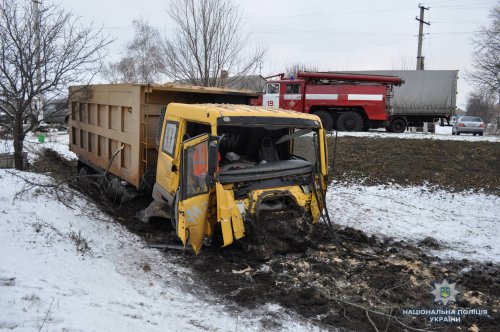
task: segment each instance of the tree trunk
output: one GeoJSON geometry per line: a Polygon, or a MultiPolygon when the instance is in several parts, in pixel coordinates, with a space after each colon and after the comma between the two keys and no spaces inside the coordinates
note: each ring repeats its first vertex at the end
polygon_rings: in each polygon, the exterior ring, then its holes
{"type": "Polygon", "coordinates": [[[14,155],[15,169],[20,170],[24,170],[23,149],[24,138],[23,131],[23,127],[22,114],[18,111],[15,116],[15,121],[14,126],[13,135],[14,155]]]}

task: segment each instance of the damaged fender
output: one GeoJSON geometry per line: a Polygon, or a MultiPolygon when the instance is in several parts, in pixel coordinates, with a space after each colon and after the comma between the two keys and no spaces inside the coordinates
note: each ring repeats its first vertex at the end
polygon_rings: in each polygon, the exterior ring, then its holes
{"type": "Polygon", "coordinates": [[[223,247],[227,246],[233,243],[234,239],[239,239],[245,237],[245,232],[243,219],[231,192],[224,189],[221,183],[216,183],[217,211],[217,219],[221,226],[223,238],[223,247]]]}

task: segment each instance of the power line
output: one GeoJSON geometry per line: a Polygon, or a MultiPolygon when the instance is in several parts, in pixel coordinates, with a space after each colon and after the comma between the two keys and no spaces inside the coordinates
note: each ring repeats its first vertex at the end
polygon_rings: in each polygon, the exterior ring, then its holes
{"type": "MultiPolygon", "coordinates": [[[[410,37],[416,35],[412,33],[398,33],[366,31],[343,31],[343,32],[327,30],[291,30],[269,29],[265,29],[253,30],[249,29],[243,31],[251,33],[262,34],[294,34],[298,35],[303,34],[309,35],[310,34],[314,35],[321,34],[333,35],[342,36],[364,36],[368,35],[383,36],[395,36],[393,37],[402,36],[406,36],[410,37]]],[[[467,34],[480,32],[480,30],[470,30],[468,31],[451,31],[437,32],[427,33],[425,34],[440,35],[467,34]]],[[[132,30],[135,28],[132,26],[106,26],[102,29],[115,30],[132,30]]],[[[176,30],[170,29],[160,28],[164,31],[168,31],[172,32],[176,30]]]]}
{"type": "Polygon", "coordinates": [[[246,17],[249,19],[256,19],[289,18],[297,17],[320,16],[333,16],[338,15],[359,14],[374,13],[391,12],[395,12],[408,11],[412,8],[402,8],[400,9],[389,9],[367,10],[346,11],[342,12],[342,11],[331,13],[315,13],[307,14],[285,15],[262,16],[246,17]]]}

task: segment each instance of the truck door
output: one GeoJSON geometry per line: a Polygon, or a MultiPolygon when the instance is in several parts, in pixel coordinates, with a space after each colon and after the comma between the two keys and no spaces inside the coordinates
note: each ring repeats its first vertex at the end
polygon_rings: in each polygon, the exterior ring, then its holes
{"type": "Polygon", "coordinates": [[[197,255],[200,250],[206,233],[210,194],[210,188],[207,180],[208,168],[208,152],[209,134],[203,134],[184,141],[182,149],[181,170],[180,196],[178,208],[177,225],[177,234],[185,246],[190,244],[197,255]]]}
{"type": "Polygon", "coordinates": [[[266,86],[265,93],[263,97],[263,107],[278,109],[280,105],[279,104],[280,88],[280,84],[278,83],[267,83],[266,86]]]}
{"type": "Polygon", "coordinates": [[[300,83],[294,83],[288,83],[284,84],[285,86],[285,90],[283,94],[283,98],[281,107],[285,109],[292,110],[299,112],[303,112],[304,108],[304,104],[302,87],[300,83]]]}
{"type": "Polygon", "coordinates": [[[326,208],[326,189],[328,185],[328,151],[325,132],[325,129],[320,129],[317,134],[313,135],[315,154],[316,158],[315,163],[316,170],[317,170],[315,178],[313,179],[316,192],[312,197],[311,207],[311,211],[313,219],[313,223],[315,223],[320,219],[321,211],[326,208]]]}

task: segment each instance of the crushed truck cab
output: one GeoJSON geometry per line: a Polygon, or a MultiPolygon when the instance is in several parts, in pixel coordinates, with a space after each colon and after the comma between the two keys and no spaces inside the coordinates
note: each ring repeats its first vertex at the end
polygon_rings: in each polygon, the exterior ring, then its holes
{"type": "Polygon", "coordinates": [[[288,111],[241,105],[195,104],[169,103],[164,115],[158,152],[156,179],[152,194],[154,201],[148,209],[150,215],[169,215],[179,237],[185,246],[191,246],[196,253],[218,232],[222,233],[223,247],[245,236],[245,225],[255,221],[263,211],[281,212],[296,208],[310,216],[311,222],[316,223],[323,208],[328,176],[326,138],[318,116],[288,111]],[[309,139],[313,157],[308,159],[294,153],[294,143],[295,139],[309,139]]]}

